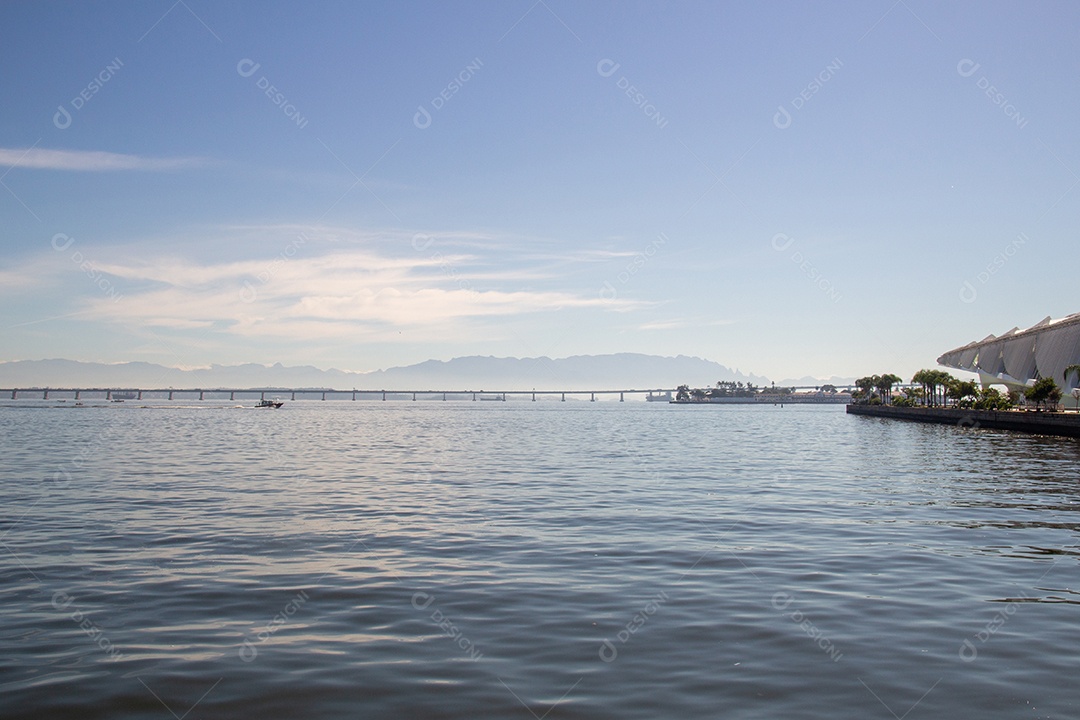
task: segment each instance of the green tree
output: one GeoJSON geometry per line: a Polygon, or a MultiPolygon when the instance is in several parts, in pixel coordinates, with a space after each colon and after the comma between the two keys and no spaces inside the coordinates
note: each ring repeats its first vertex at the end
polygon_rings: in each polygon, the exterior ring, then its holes
{"type": "Polygon", "coordinates": [[[874,398],[874,390],[876,390],[880,381],[880,376],[875,375],[858,378],[855,382],[855,386],[860,390],[858,399],[862,402],[871,402],[874,398]]]}
{"type": "Polygon", "coordinates": [[[924,390],[919,387],[910,387],[903,389],[903,395],[893,399],[893,405],[901,407],[915,407],[924,404],[924,390]]]}
{"type": "Polygon", "coordinates": [[[911,382],[922,386],[926,406],[936,406],[944,403],[949,386],[959,381],[948,373],[940,370],[932,369],[922,369],[913,376],[911,382]]]}
{"type": "Polygon", "coordinates": [[[1026,399],[1035,403],[1037,409],[1041,409],[1044,403],[1050,406],[1056,406],[1060,401],[1062,393],[1060,389],[1052,378],[1040,378],[1031,386],[1025,389],[1024,394],[1026,399]]]}
{"type": "Polygon", "coordinates": [[[955,380],[948,385],[947,392],[948,397],[954,400],[954,404],[961,407],[973,407],[975,402],[978,398],[979,393],[975,382],[971,381],[961,381],[955,380]]]}
{"type": "Polygon", "coordinates": [[[911,382],[919,384],[922,389],[922,397],[925,405],[932,406],[934,399],[932,389],[934,380],[933,375],[936,371],[928,369],[922,369],[913,375],[911,382]]]}
{"type": "Polygon", "coordinates": [[[1003,394],[995,388],[990,387],[985,389],[980,392],[977,399],[974,404],[975,409],[988,410],[1008,410],[1013,406],[1013,402],[1009,396],[1003,394]]]}
{"type": "Polygon", "coordinates": [[[883,401],[887,404],[891,403],[892,393],[892,387],[897,384],[902,382],[902,378],[894,374],[889,373],[877,377],[876,387],[881,393],[883,401]]]}
{"type": "Polygon", "coordinates": [[[949,396],[949,389],[959,383],[959,380],[947,372],[939,370],[933,371],[936,380],[938,391],[938,399],[942,404],[947,406],[947,399],[949,396]]]}

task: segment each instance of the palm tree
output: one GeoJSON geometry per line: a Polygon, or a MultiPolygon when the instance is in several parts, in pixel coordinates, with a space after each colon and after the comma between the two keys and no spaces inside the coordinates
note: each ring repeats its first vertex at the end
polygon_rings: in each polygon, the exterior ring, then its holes
{"type": "Polygon", "coordinates": [[[894,385],[902,382],[902,378],[894,374],[889,373],[880,376],[875,386],[881,391],[883,402],[890,405],[891,399],[891,390],[894,385]]]}
{"type": "Polygon", "coordinates": [[[875,375],[859,378],[854,382],[861,392],[861,397],[865,399],[868,404],[872,398],[873,390],[878,388],[880,381],[880,376],[875,375]]]}
{"type": "Polygon", "coordinates": [[[935,370],[932,371],[935,382],[935,391],[939,400],[941,400],[943,405],[947,405],[946,399],[949,388],[953,386],[959,381],[950,374],[944,371],[935,370]],[[940,386],[940,390],[936,389],[940,386]]]}
{"type": "Polygon", "coordinates": [[[921,384],[926,404],[931,407],[943,402],[949,387],[958,382],[956,378],[944,371],[932,369],[922,369],[913,376],[911,382],[921,384]]]}
{"type": "Polygon", "coordinates": [[[934,374],[938,371],[927,369],[921,369],[912,377],[911,382],[921,384],[923,391],[924,405],[931,406],[934,404],[934,394],[932,391],[935,381],[934,374]]]}

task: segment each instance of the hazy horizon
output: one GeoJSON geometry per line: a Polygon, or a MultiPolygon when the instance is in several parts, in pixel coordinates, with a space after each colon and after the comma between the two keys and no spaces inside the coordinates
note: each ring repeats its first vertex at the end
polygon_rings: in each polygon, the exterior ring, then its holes
{"type": "Polygon", "coordinates": [[[1080,91],[1072,80],[1080,6],[991,2],[978,7],[910,1],[751,5],[694,2],[629,6],[614,2],[322,4],[163,2],[7,4],[0,11],[8,36],[0,54],[15,71],[0,79],[9,106],[0,121],[4,334],[0,359],[60,358],[107,363],[142,361],[182,367],[276,362],[362,372],[464,356],[561,357],[623,353],[696,356],[773,378],[910,374],[970,340],[1077,311],[1073,292],[1052,273],[1071,253],[1080,157],[1072,122],[1080,108],[1080,91]]]}
{"type": "Polygon", "coordinates": [[[179,368],[149,363],[91,363],[63,359],[0,361],[0,387],[30,388],[95,387],[171,387],[206,386],[238,388],[254,387],[387,388],[432,388],[449,390],[478,387],[515,391],[563,389],[641,389],[674,388],[685,383],[695,387],[713,386],[717,381],[742,381],[766,388],[770,383],[780,386],[813,386],[830,383],[850,384],[855,378],[796,376],[775,379],[701,358],[685,356],[669,357],[631,354],[573,356],[566,358],[500,358],[488,356],[467,356],[446,361],[430,360],[413,365],[390,367],[360,374],[345,369],[256,363],[179,368]]]}

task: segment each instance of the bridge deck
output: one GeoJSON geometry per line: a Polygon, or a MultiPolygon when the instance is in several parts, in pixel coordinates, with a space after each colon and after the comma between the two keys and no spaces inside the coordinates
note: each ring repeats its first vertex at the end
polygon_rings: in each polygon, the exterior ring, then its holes
{"type": "MultiPolygon", "coordinates": [[[[260,388],[137,388],[124,387],[104,388],[61,388],[27,387],[0,389],[0,397],[9,397],[14,400],[21,396],[40,395],[42,399],[60,396],[70,396],[76,399],[99,396],[111,400],[116,398],[141,400],[146,396],[173,399],[179,397],[205,399],[220,399],[226,394],[231,401],[241,397],[289,397],[294,401],[298,396],[305,400],[317,395],[323,399],[349,397],[354,401],[359,397],[377,396],[384,400],[389,396],[441,396],[445,400],[452,396],[468,396],[474,399],[504,399],[508,396],[562,396],[589,395],[591,399],[604,395],[619,395],[622,401],[626,395],[663,395],[669,393],[674,397],[678,388],[529,390],[500,390],[366,389],[260,388]]],[[[817,390],[817,387],[803,386],[793,390],[817,390]]]]}

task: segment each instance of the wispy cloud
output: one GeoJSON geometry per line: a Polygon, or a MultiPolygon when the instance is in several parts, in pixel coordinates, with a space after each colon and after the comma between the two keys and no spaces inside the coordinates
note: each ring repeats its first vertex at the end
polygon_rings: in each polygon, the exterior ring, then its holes
{"type": "Polygon", "coordinates": [[[711,320],[695,319],[671,319],[667,320],[659,320],[647,322],[637,326],[637,330],[644,331],[673,330],[688,328],[713,327],[730,325],[734,324],[734,320],[715,319],[711,320]]]}
{"type": "Polygon", "coordinates": [[[610,260],[632,257],[641,254],[636,251],[621,251],[602,249],[580,249],[560,253],[532,254],[527,256],[539,260],[551,260],[570,263],[605,262],[610,260]]]}
{"type": "MultiPolygon", "coordinates": [[[[601,299],[590,283],[584,291],[562,276],[546,274],[536,261],[509,263],[504,251],[453,252],[449,241],[444,251],[434,252],[435,244],[419,252],[408,233],[373,233],[341,228],[308,228],[300,233],[294,225],[230,226],[224,235],[260,237],[259,260],[248,255],[229,260],[144,254],[139,248],[100,249],[94,267],[122,289],[122,298],[85,296],[92,318],[133,328],[142,327],[173,331],[193,331],[220,337],[287,338],[294,340],[399,340],[401,336],[458,339],[476,331],[496,331],[498,325],[515,322],[515,318],[544,313],[622,313],[653,306],[642,301],[601,299]]],[[[471,240],[466,233],[438,233],[438,237],[471,240]]]]}
{"type": "Polygon", "coordinates": [[[209,161],[204,158],[157,158],[97,151],[59,150],[33,147],[29,148],[0,148],[0,167],[78,171],[122,171],[131,170],[160,171],[181,169],[206,165],[209,161]]]}
{"type": "Polygon", "coordinates": [[[186,343],[234,343],[260,340],[341,344],[363,342],[460,342],[462,338],[513,336],[529,318],[558,313],[564,323],[612,322],[601,317],[655,308],[656,303],[622,298],[603,298],[596,290],[595,278],[577,279],[550,270],[543,261],[522,259],[513,242],[494,236],[495,249],[481,249],[475,233],[441,231],[430,246],[415,242],[410,231],[271,225],[241,225],[190,232],[167,243],[143,240],[124,246],[77,246],[87,261],[73,264],[68,253],[47,252],[26,259],[20,266],[0,271],[0,280],[9,281],[17,294],[35,290],[68,296],[56,310],[79,309],[81,319],[120,327],[137,334],[181,335],[186,343]],[[209,248],[229,248],[228,259],[209,248]],[[106,285],[117,293],[99,292],[106,285]]]}

